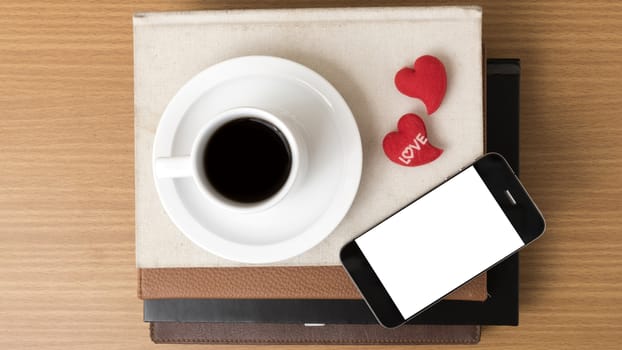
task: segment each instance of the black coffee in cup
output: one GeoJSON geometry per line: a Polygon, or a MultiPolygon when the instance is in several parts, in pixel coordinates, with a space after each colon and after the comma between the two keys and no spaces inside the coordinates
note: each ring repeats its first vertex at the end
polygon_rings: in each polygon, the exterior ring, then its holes
{"type": "Polygon", "coordinates": [[[251,117],[242,117],[226,123],[217,129],[212,135],[206,145],[203,157],[203,164],[206,177],[212,187],[224,197],[240,203],[256,203],[269,198],[278,192],[286,182],[290,174],[292,163],[291,151],[286,138],[279,129],[272,124],[262,119],[251,117]]]}

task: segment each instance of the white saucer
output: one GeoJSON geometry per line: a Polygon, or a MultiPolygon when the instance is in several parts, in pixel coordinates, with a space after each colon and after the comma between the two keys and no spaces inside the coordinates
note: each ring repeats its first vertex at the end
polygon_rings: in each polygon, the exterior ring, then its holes
{"type": "Polygon", "coordinates": [[[161,118],[154,140],[153,158],[189,155],[195,135],[209,119],[225,110],[241,106],[261,108],[275,114],[286,113],[302,128],[309,152],[307,172],[284,198],[274,206],[264,211],[253,213],[239,213],[210,203],[190,178],[155,178],[155,183],[161,202],[172,221],[195,244],[212,253],[231,260],[250,263],[268,263],[286,259],[300,254],[316,245],[332,232],[348,211],[357,192],[362,168],[362,147],[357,125],[346,102],[331,84],[309,68],[288,60],[266,56],[249,56],[231,59],[212,66],[198,74],[183,86],[169,103],[161,118]]]}

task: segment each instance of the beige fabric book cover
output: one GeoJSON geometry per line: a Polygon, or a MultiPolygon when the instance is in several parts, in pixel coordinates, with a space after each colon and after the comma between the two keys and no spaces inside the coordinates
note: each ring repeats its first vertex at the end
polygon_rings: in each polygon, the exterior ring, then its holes
{"type": "Polygon", "coordinates": [[[332,83],[343,96],[352,110],[360,131],[363,147],[363,172],[358,193],[349,212],[341,223],[324,241],[305,253],[269,266],[339,266],[338,253],[343,244],[436,185],[484,152],[483,129],[481,13],[479,8],[444,7],[357,8],[210,11],[183,13],[159,13],[137,14],[134,19],[135,76],[136,234],[137,268],[223,267],[246,266],[213,255],[194,245],[171,222],[162,208],[153,183],[151,163],[152,143],[159,119],[169,100],[188,79],[213,64],[233,57],[247,55],[273,55],[296,61],[316,71],[332,83]],[[443,155],[431,164],[414,168],[401,167],[389,161],[382,152],[381,141],[385,134],[395,129],[398,118],[409,111],[424,117],[430,140],[444,151],[443,155]],[[415,58],[425,54],[435,55],[444,62],[448,76],[447,93],[440,108],[429,118],[421,101],[401,95],[394,86],[393,77],[400,68],[412,65],[415,58]]]}

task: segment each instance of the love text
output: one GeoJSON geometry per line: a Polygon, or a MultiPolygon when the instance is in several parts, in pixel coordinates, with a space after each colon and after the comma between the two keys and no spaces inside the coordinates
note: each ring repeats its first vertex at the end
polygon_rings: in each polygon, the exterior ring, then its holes
{"type": "Polygon", "coordinates": [[[421,151],[421,146],[427,144],[428,140],[425,136],[419,133],[413,138],[412,143],[407,145],[401,153],[401,155],[397,158],[405,164],[409,164],[412,160],[415,154],[415,151],[421,151]]]}

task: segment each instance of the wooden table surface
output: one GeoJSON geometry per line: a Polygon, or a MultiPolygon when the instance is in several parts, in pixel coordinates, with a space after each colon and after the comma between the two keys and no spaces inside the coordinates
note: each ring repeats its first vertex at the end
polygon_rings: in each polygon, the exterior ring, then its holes
{"type": "MultiPolygon", "coordinates": [[[[150,342],[147,324],[142,323],[142,303],[137,299],[134,250],[132,13],[140,11],[188,10],[216,8],[357,6],[435,4],[439,2],[379,1],[130,1],[26,1],[2,0],[0,7],[0,349],[139,349],[156,347],[150,342]]],[[[484,6],[484,36],[489,57],[519,57],[522,61],[521,172],[523,181],[545,214],[549,224],[545,236],[521,254],[520,327],[484,327],[479,347],[494,349],[621,349],[622,326],[622,6],[620,2],[515,1],[506,3],[487,1],[484,6]]],[[[170,348],[192,349],[200,346],[166,346],[170,348]]],[[[328,347],[306,346],[309,350],[328,347]]]]}

